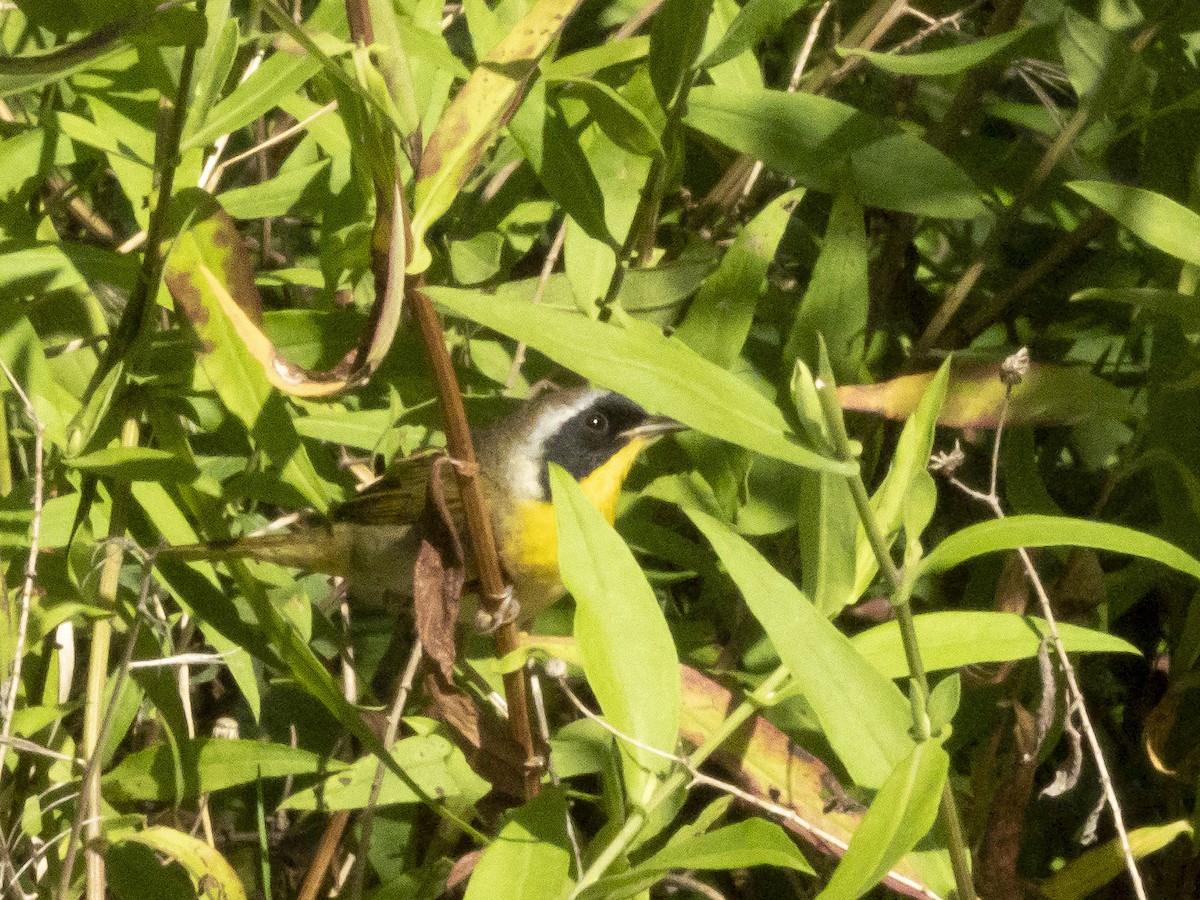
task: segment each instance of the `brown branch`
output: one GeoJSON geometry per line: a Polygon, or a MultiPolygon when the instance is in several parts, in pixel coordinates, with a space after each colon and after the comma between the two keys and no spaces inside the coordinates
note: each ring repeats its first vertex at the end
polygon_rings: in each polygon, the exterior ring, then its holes
{"type": "MultiPolygon", "coordinates": [[[[460,390],[446,344],[442,323],[429,297],[414,283],[406,294],[428,355],[445,421],[448,451],[459,464],[454,467],[468,528],[468,535],[478,572],[483,600],[488,611],[494,613],[499,611],[508,591],[501,569],[490,519],[478,472],[478,467],[460,390]]],[[[523,668],[504,674],[505,692],[512,735],[525,759],[524,783],[527,797],[537,795],[540,786],[541,764],[538,759],[531,728],[526,677],[523,668]]],[[[518,632],[514,622],[510,621],[496,629],[495,638],[501,658],[519,648],[518,632]]]]}
{"type": "MultiPolygon", "coordinates": [[[[489,612],[498,612],[508,593],[501,568],[486,502],[478,475],[478,468],[458,382],[446,345],[442,323],[431,301],[421,289],[419,276],[406,285],[406,297],[419,328],[433,374],[444,419],[449,454],[461,464],[454,466],[468,528],[469,540],[477,567],[484,603],[489,612]]],[[[524,785],[526,796],[535,796],[539,791],[541,766],[537,756],[530,721],[526,678],[523,669],[505,674],[504,683],[512,734],[525,759],[524,785]]],[[[367,0],[345,0],[352,39],[369,45],[373,38],[373,28],[367,0]]],[[[511,621],[497,628],[495,635],[498,652],[503,656],[519,648],[517,625],[511,621]]],[[[398,183],[395,187],[398,202],[403,203],[403,193],[398,183]]]]}

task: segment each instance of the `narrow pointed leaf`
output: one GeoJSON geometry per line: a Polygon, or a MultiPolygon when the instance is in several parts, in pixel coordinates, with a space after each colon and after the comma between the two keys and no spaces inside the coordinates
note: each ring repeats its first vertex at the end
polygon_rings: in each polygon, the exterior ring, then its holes
{"type": "Polygon", "coordinates": [[[569,474],[554,464],[549,472],[558,526],[558,553],[563,582],[576,599],[575,632],[587,678],[606,718],[618,731],[661,753],[619,742],[626,762],[626,782],[634,799],[643,799],[645,788],[653,782],[653,776],[670,768],[672,761],[661,754],[675,754],[680,715],[679,665],[674,643],[654,593],[628,547],[569,474]]]}
{"type": "Polygon", "coordinates": [[[826,888],[817,900],[856,900],[877,884],[894,864],[916,845],[934,824],[948,771],[949,757],[940,745],[932,741],[926,741],[914,747],[909,755],[901,761],[883,784],[851,840],[850,846],[826,888]]]}
{"type": "Polygon", "coordinates": [[[835,628],[790,581],[773,568],[755,549],[717,520],[697,510],[689,508],[688,515],[713,546],[757,619],[761,624],[816,715],[825,736],[855,781],[866,788],[878,788],[912,748],[908,704],[898,689],[855,650],[849,639],[835,628]]]}

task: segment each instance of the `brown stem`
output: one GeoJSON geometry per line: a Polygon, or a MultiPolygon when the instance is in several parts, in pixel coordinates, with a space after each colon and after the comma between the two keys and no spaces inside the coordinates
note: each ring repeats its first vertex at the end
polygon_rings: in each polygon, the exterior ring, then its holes
{"type": "Polygon", "coordinates": [[[299,892],[297,896],[298,900],[316,900],[326,873],[329,868],[349,820],[349,810],[338,810],[331,815],[316,851],[313,861],[307,871],[299,892]]]}
{"type": "MultiPolygon", "coordinates": [[[[478,571],[484,601],[489,611],[496,612],[505,598],[506,589],[485,499],[478,476],[478,468],[458,382],[446,345],[442,323],[428,296],[421,290],[419,281],[410,285],[406,297],[418,325],[434,377],[444,418],[449,454],[461,464],[454,467],[467,523],[469,540],[478,571]]],[[[519,670],[503,676],[512,734],[525,759],[524,785],[527,797],[537,795],[540,785],[541,766],[538,761],[530,722],[527,688],[524,671],[519,670]]],[[[370,43],[373,33],[368,0],[345,0],[353,40],[370,43]]],[[[495,637],[499,654],[503,656],[519,648],[517,626],[511,621],[497,629],[495,637]]],[[[402,202],[403,194],[396,185],[397,202],[402,202]]]]}
{"type": "MultiPolygon", "coordinates": [[[[446,345],[442,323],[430,299],[416,284],[406,294],[428,355],[443,412],[449,453],[461,464],[454,467],[468,528],[468,534],[480,581],[482,597],[490,612],[498,612],[507,590],[496,549],[496,544],[479,475],[472,440],[458,383],[446,345]]],[[[530,797],[539,793],[541,765],[538,761],[530,721],[527,687],[524,668],[504,674],[504,682],[510,730],[525,759],[525,794],[530,797]]],[[[494,635],[501,658],[519,648],[518,632],[515,623],[510,621],[499,628],[494,635]]]]}

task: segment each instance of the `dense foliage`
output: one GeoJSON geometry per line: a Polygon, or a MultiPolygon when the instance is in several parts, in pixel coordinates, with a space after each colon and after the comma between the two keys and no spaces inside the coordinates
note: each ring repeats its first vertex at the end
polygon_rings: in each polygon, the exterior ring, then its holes
{"type": "Polygon", "coordinates": [[[868,892],[981,897],[1198,896],[1195,855],[1200,574],[1200,5],[1163,0],[1007,0],[967,3],[842,0],[320,0],[304,2],[18,0],[0,8],[0,678],[0,884],[11,897],[442,897],[858,897],[868,892]],[[401,676],[414,639],[410,612],[361,606],[328,576],[271,562],[172,556],[166,549],[319,520],[399,457],[446,445],[445,410],[426,360],[440,343],[410,321],[427,296],[437,305],[472,424],[504,416],[541,381],[594,381],[691,427],[650,447],[631,475],[614,532],[561,470],[550,471],[563,579],[571,590],[502,661],[490,636],[464,632],[444,678],[401,676]],[[532,799],[495,700],[522,666],[539,676],[551,766],[532,799]]]}

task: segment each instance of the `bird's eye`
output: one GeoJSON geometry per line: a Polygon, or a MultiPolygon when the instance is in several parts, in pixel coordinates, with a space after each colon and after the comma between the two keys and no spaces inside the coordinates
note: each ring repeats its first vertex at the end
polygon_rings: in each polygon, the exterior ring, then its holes
{"type": "Polygon", "coordinates": [[[586,423],[589,429],[599,432],[607,430],[608,426],[608,420],[602,413],[593,413],[587,418],[586,423]]]}

